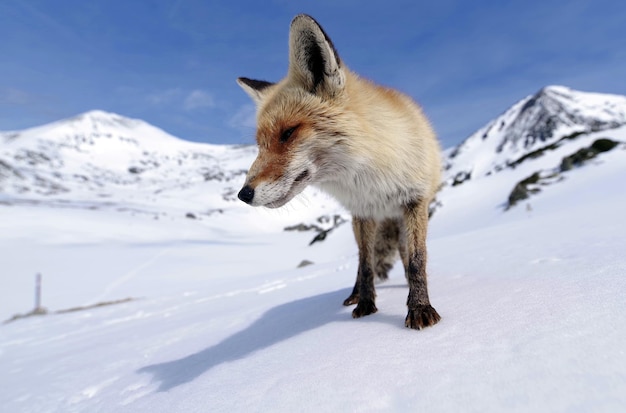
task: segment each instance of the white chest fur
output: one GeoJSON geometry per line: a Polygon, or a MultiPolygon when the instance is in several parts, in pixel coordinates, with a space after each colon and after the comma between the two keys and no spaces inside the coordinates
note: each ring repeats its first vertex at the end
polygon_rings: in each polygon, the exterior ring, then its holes
{"type": "Polygon", "coordinates": [[[404,182],[387,179],[384,175],[374,174],[370,171],[364,170],[357,174],[338,180],[328,181],[315,185],[336,199],[356,217],[382,219],[402,216],[404,206],[419,199],[425,192],[416,185],[408,185],[404,182]]]}

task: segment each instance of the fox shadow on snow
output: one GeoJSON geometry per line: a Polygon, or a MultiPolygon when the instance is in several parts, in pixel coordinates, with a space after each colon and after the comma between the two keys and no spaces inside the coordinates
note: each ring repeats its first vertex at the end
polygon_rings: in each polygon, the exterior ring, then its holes
{"type": "Polygon", "coordinates": [[[350,293],[352,289],[342,289],[337,291],[318,295],[286,303],[270,309],[248,327],[234,334],[215,345],[180,359],[157,364],[149,365],[138,370],[139,373],[149,373],[153,375],[153,379],[160,382],[158,392],[167,391],[182,384],[189,382],[211,369],[223,363],[239,360],[257,351],[261,350],[305,332],[330,323],[346,321],[359,322],[366,321],[385,322],[399,326],[403,325],[399,316],[387,315],[378,313],[360,320],[353,320],[349,311],[345,310],[341,303],[350,293]]]}

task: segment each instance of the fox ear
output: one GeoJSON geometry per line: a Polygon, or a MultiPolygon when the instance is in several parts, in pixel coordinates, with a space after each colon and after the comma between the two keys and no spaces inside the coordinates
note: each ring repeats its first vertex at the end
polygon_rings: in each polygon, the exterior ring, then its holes
{"type": "Polygon", "coordinates": [[[241,87],[252,99],[256,104],[259,104],[267,93],[270,87],[274,85],[273,83],[265,81],[251,79],[243,77],[238,77],[237,82],[241,87]]]}
{"type": "Polygon", "coordinates": [[[345,75],[342,63],[332,42],[319,24],[311,17],[301,13],[293,19],[290,30],[289,49],[289,78],[311,93],[328,97],[333,97],[343,90],[345,83],[345,75]]]}

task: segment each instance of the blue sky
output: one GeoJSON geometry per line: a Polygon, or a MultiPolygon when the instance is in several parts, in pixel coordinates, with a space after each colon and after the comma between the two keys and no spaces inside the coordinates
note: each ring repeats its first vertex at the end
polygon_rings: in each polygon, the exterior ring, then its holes
{"type": "Polygon", "coordinates": [[[390,0],[380,1],[296,1],[106,0],[0,0],[0,130],[20,129],[53,121],[93,109],[100,109],[146,120],[183,139],[214,143],[254,143],[253,105],[234,80],[239,76],[275,81],[286,74],[288,27],[293,16],[303,12],[313,15],[331,36],[345,64],[362,76],[406,92],[422,104],[446,147],[456,144],[518,100],[548,84],[559,84],[586,91],[626,94],[626,2],[618,0],[568,1],[539,0],[513,1],[390,0]]]}

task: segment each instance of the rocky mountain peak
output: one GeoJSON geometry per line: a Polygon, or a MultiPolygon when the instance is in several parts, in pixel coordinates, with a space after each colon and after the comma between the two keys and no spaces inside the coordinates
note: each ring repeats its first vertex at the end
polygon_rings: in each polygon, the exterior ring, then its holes
{"type": "Polygon", "coordinates": [[[526,155],[556,142],[566,136],[579,135],[616,128],[626,124],[626,96],[581,92],[562,86],[546,86],[536,93],[521,100],[449,152],[446,162],[447,178],[454,180],[461,176],[465,178],[484,176],[500,170],[515,162],[526,155]]]}
{"type": "Polygon", "coordinates": [[[519,109],[508,126],[503,120],[501,124],[503,133],[499,137],[501,141],[497,148],[498,153],[509,147],[512,151],[531,149],[540,144],[551,141],[554,137],[557,130],[569,129],[573,132],[593,132],[606,129],[611,129],[626,123],[626,112],[623,107],[621,111],[615,111],[615,100],[608,97],[604,100],[593,99],[586,101],[591,96],[597,98],[597,94],[588,94],[574,91],[568,88],[560,86],[548,86],[522,101],[519,109]]]}

